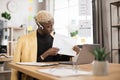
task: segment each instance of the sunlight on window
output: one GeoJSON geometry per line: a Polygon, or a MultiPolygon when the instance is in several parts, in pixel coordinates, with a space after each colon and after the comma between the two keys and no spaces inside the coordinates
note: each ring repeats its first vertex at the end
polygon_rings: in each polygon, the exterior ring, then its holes
{"type": "Polygon", "coordinates": [[[56,32],[63,35],[70,36],[72,37],[77,35],[76,40],[77,38],[77,44],[92,44],[93,42],[93,28],[92,13],[92,0],[53,0],[55,1],[54,4],[54,16],[55,22],[54,27],[56,32]]]}

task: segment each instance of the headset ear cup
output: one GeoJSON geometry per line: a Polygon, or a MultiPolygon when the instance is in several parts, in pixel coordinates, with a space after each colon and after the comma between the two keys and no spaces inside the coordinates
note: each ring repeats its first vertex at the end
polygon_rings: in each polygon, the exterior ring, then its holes
{"type": "Polygon", "coordinates": [[[44,29],[43,26],[40,25],[41,29],[43,30],[44,29]]]}
{"type": "Polygon", "coordinates": [[[43,31],[44,27],[39,23],[38,24],[39,26],[43,31]]]}

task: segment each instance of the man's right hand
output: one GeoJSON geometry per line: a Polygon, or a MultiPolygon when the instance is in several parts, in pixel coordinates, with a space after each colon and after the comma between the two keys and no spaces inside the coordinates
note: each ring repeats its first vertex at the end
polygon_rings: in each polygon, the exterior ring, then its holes
{"type": "Polygon", "coordinates": [[[55,47],[49,49],[41,55],[44,59],[48,56],[51,55],[57,55],[57,54],[59,50],[59,48],[55,48],[55,47]]]}

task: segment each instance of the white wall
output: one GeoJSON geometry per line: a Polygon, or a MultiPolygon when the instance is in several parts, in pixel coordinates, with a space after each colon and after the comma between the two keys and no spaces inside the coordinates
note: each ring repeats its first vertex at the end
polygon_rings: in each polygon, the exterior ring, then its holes
{"type": "MultiPolygon", "coordinates": [[[[6,11],[10,13],[12,17],[10,21],[8,21],[8,26],[18,27],[23,24],[25,24],[26,28],[29,24],[30,25],[34,26],[35,22],[34,24],[34,20],[32,20],[30,21],[28,17],[31,15],[34,17],[36,13],[40,10],[46,8],[43,6],[46,6],[42,4],[44,3],[38,3],[38,0],[0,0],[0,14],[5,11],[6,11]],[[17,10],[13,12],[10,12],[7,7],[7,6],[9,2],[9,1],[13,1],[17,4],[16,5],[17,10]],[[29,10],[30,5],[32,8],[33,8],[31,12],[29,10]],[[32,3],[28,2],[30,1],[34,1],[32,3]]],[[[3,19],[1,17],[0,15],[0,19],[3,19]]],[[[42,1],[45,2],[45,0],[42,1]]]]}

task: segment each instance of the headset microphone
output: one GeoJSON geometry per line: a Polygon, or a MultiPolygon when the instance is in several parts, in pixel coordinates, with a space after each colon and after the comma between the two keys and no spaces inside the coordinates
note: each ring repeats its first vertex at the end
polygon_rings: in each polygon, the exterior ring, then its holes
{"type": "Polygon", "coordinates": [[[39,23],[38,24],[39,26],[43,31],[44,27],[39,23]]]}
{"type": "Polygon", "coordinates": [[[42,30],[45,28],[41,25],[38,27],[41,27],[42,30]]]}

